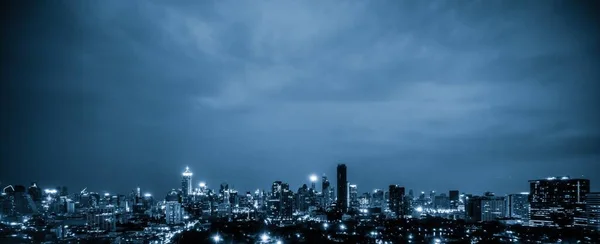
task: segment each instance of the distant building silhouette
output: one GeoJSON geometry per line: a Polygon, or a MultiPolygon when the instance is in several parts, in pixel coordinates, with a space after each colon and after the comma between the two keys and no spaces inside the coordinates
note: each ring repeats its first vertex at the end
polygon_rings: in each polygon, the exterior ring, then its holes
{"type": "Polygon", "coordinates": [[[404,210],[404,202],[405,188],[397,185],[390,185],[389,188],[389,209],[396,214],[397,217],[401,217],[405,215],[404,210]]]}
{"type": "Polygon", "coordinates": [[[348,211],[349,201],[348,184],[347,177],[347,168],[345,164],[338,164],[337,169],[337,206],[342,212],[346,212],[348,211]]]}

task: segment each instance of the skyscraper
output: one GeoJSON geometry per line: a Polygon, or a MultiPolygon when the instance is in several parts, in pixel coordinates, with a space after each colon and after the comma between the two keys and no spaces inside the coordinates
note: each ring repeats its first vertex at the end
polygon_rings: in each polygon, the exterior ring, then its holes
{"type": "Polygon", "coordinates": [[[331,205],[333,196],[331,194],[330,183],[325,175],[323,175],[322,178],[322,187],[323,207],[326,208],[330,206],[331,205]]]}
{"type": "Polygon", "coordinates": [[[348,186],[347,175],[347,168],[345,164],[338,164],[337,169],[337,205],[339,209],[343,212],[347,212],[349,204],[348,186]]]}
{"type": "Polygon", "coordinates": [[[600,231],[600,192],[594,192],[592,193],[588,193],[586,196],[586,213],[588,221],[587,226],[588,224],[588,227],[597,231],[600,231]]]}
{"type": "Polygon", "coordinates": [[[189,169],[187,166],[185,172],[182,173],[182,193],[184,198],[192,194],[192,189],[193,191],[192,184],[192,178],[193,174],[189,169]]]}
{"type": "Polygon", "coordinates": [[[379,208],[383,209],[384,207],[385,200],[384,199],[384,191],[380,189],[375,189],[372,195],[371,207],[374,208],[379,208]]]}
{"type": "Polygon", "coordinates": [[[587,179],[571,179],[568,177],[552,177],[545,179],[533,180],[529,181],[530,185],[530,193],[529,197],[530,205],[530,217],[529,224],[532,226],[559,226],[568,227],[578,225],[582,226],[587,225],[585,213],[585,196],[590,190],[590,181],[587,179]]]}
{"type": "Polygon", "coordinates": [[[451,190],[450,189],[449,194],[450,207],[454,209],[457,209],[459,204],[459,191],[457,190],[451,190]]]}
{"type": "Polygon", "coordinates": [[[180,224],[182,221],[183,209],[182,211],[181,203],[179,203],[179,195],[177,191],[173,190],[169,192],[165,198],[165,213],[166,223],[171,225],[180,224]]]}
{"type": "Polygon", "coordinates": [[[405,188],[397,185],[390,185],[389,188],[389,207],[391,211],[395,213],[397,217],[400,217],[404,215],[404,206],[403,201],[405,193],[405,188]]]}
{"type": "Polygon", "coordinates": [[[525,193],[516,194],[512,194],[508,195],[507,199],[507,212],[506,216],[510,218],[515,218],[520,219],[524,221],[529,221],[529,193],[525,192],[525,193]]]}
{"type": "Polygon", "coordinates": [[[349,205],[351,209],[357,210],[359,209],[358,192],[357,185],[353,184],[350,184],[349,187],[349,197],[350,205],[349,205]]]}
{"type": "Polygon", "coordinates": [[[476,196],[468,198],[467,202],[466,211],[467,216],[469,220],[474,221],[492,221],[504,217],[505,209],[505,201],[504,197],[497,197],[492,193],[487,192],[484,196],[476,196]]]}

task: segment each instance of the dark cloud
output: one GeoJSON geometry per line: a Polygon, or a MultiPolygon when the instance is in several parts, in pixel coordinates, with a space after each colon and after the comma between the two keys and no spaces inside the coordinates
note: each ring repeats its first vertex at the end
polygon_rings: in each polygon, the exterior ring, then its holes
{"type": "Polygon", "coordinates": [[[334,176],[336,162],[349,164],[349,179],[364,190],[398,183],[417,190],[454,188],[474,192],[492,191],[509,192],[527,190],[527,179],[563,174],[599,180],[600,136],[597,95],[599,75],[597,18],[589,1],[473,1],[469,2],[377,1],[273,1],[194,1],[171,3],[160,1],[47,2],[3,3],[2,22],[2,80],[2,168],[0,181],[25,184],[34,179],[45,185],[65,184],[75,188],[87,186],[97,190],[125,191],[139,185],[159,192],[176,187],[181,169],[189,164],[196,176],[214,186],[225,180],[243,190],[266,187],[277,178],[299,186],[311,172],[334,176]]]}

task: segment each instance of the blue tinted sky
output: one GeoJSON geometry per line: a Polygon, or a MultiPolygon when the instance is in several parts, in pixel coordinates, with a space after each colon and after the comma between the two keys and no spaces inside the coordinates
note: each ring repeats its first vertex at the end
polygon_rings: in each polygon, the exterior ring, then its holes
{"type": "Polygon", "coordinates": [[[75,190],[86,186],[93,190],[127,192],[137,186],[162,194],[179,186],[180,175],[187,164],[200,179],[215,187],[225,181],[241,190],[267,188],[273,180],[287,181],[294,189],[307,181],[310,173],[334,175],[337,162],[348,164],[349,180],[363,191],[396,183],[418,191],[456,189],[477,194],[488,190],[502,193],[528,191],[527,180],[555,175],[586,176],[597,191],[600,178],[599,58],[597,6],[584,1],[132,1],[27,1],[2,6],[2,135],[0,181],[4,184],[27,184],[34,180],[45,186],[66,185],[75,190]]]}

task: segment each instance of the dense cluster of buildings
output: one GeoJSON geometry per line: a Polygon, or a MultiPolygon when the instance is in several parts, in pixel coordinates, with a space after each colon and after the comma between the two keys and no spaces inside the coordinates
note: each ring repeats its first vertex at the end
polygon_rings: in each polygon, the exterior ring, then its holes
{"type": "Polygon", "coordinates": [[[35,182],[28,188],[21,186],[5,186],[0,197],[0,219],[4,224],[15,223],[24,223],[31,219],[40,218],[49,223],[58,239],[73,237],[82,229],[88,232],[113,232],[120,226],[131,223],[168,227],[182,225],[198,219],[262,220],[284,224],[293,224],[302,221],[330,221],[334,219],[367,221],[379,219],[416,219],[428,216],[434,216],[454,220],[462,219],[471,222],[499,221],[505,224],[517,224],[527,226],[547,226],[559,228],[587,228],[600,231],[600,193],[590,191],[590,181],[586,179],[572,179],[568,177],[554,177],[529,181],[529,192],[497,196],[489,191],[479,196],[451,190],[447,193],[406,191],[405,187],[393,184],[384,189],[375,189],[361,194],[358,185],[349,182],[347,176],[348,167],[341,163],[337,167],[336,184],[335,188],[324,174],[317,188],[318,176],[310,176],[310,185],[304,184],[294,191],[287,182],[274,181],[268,191],[239,192],[224,182],[217,189],[210,189],[204,182],[193,185],[193,173],[187,167],[181,177],[181,188],[171,190],[163,197],[155,198],[149,194],[142,194],[138,187],[128,195],[102,194],[85,190],[70,194],[65,186],[54,189],[40,189],[35,182]]]}

